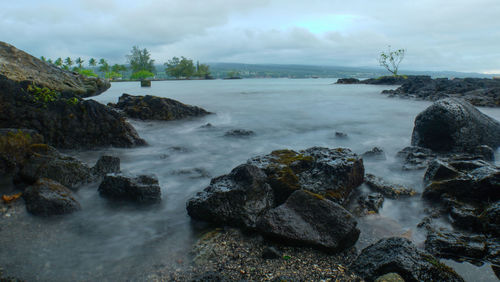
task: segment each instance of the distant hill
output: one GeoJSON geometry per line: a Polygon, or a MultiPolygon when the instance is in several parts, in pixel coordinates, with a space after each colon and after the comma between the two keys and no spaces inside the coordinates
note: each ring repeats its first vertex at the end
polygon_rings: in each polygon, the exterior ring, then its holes
{"type": "MultiPolygon", "coordinates": [[[[252,64],[230,63],[209,63],[213,78],[225,78],[229,72],[239,72],[239,76],[246,78],[277,78],[281,77],[294,78],[309,78],[313,77],[330,78],[343,78],[347,77],[362,78],[368,78],[377,77],[390,74],[382,69],[333,66],[294,65],[268,64],[252,64]]],[[[491,78],[498,75],[489,75],[478,73],[468,73],[449,71],[419,71],[401,70],[399,73],[409,75],[429,75],[433,77],[461,77],[491,78]]]]}

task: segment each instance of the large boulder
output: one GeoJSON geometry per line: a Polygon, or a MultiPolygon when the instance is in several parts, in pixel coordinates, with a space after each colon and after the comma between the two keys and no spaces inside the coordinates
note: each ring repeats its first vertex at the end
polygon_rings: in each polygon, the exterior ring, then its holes
{"type": "Polygon", "coordinates": [[[98,189],[100,195],[108,199],[116,201],[128,201],[143,204],[153,204],[161,201],[161,190],[157,177],[152,175],[141,175],[136,177],[128,176],[121,174],[110,174],[105,176],[98,189]]]}
{"type": "Polygon", "coordinates": [[[100,94],[106,90],[111,86],[108,81],[97,78],[88,77],[56,67],[55,65],[45,62],[22,51],[9,44],[0,41],[0,75],[9,80],[19,83],[33,83],[41,87],[45,87],[63,93],[70,93],[82,97],[86,97],[100,94]]]}
{"type": "Polygon", "coordinates": [[[222,176],[212,179],[209,186],[188,201],[187,206],[188,213],[192,218],[217,223],[250,228],[254,228],[259,217],[273,206],[274,202],[272,189],[266,181],[266,176],[264,172],[255,166],[247,164],[243,164],[233,169],[230,174],[222,176]]]}
{"type": "Polygon", "coordinates": [[[487,145],[493,148],[497,148],[500,144],[500,123],[494,119],[482,113],[469,103],[460,99],[448,98],[436,102],[418,115],[415,120],[415,125],[413,131],[411,145],[418,146],[430,149],[437,152],[467,152],[476,147],[482,145],[487,145]]]}
{"type": "Polygon", "coordinates": [[[29,212],[36,215],[45,216],[64,214],[68,214],[81,209],[80,204],[75,199],[71,190],[57,182],[46,178],[41,178],[31,186],[27,187],[23,193],[23,197],[26,203],[26,207],[29,212]]]}
{"type": "Polygon", "coordinates": [[[314,147],[297,152],[292,150],[277,150],[267,155],[255,157],[249,160],[248,163],[256,166],[261,169],[266,173],[269,183],[273,189],[275,197],[276,205],[283,203],[294,191],[301,189],[310,191],[314,193],[319,194],[335,202],[342,204],[351,193],[353,189],[363,183],[364,171],[363,160],[349,149],[343,148],[332,149],[319,147],[314,147]]]}
{"type": "Polygon", "coordinates": [[[350,269],[358,274],[367,281],[374,281],[378,277],[388,273],[397,273],[406,281],[464,281],[461,277],[450,268],[440,262],[430,254],[424,251],[419,249],[407,239],[399,237],[392,237],[379,240],[374,244],[364,249],[351,265],[350,269]]]}
{"type": "Polygon", "coordinates": [[[176,120],[185,118],[203,116],[211,113],[199,107],[184,104],[178,101],[172,99],[153,96],[149,95],[143,96],[135,96],[128,94],[123,94],[119,99],[118,104],[109,104],[112,106],[123,111],[128,117],[146,120],[176,120]]]}
{"type": "Polygon", "coordinates": [[[265,235],[283,242],[293,244],[308,245],[335,252],[344,250],[354,245],[358,238],[361,231],[356,227],[357,223],[352,214],[351,214],[341,206],[316,194],[302,190],[297,190],[286,201],[285,203],[269,211],[261,217],[257,224],[258,230],[265,235]]]}

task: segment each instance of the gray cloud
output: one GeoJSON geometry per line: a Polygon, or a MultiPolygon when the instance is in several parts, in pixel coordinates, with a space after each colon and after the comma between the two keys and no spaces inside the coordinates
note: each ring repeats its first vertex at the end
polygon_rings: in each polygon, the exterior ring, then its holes
{"type": "Polygon", "coordinates": [[[402,1],[391,0],[373,1],[329,1],[311,0],[307,1],[275,0],[231,1],[227,0],[111,1],[88,0],[70,1],[57,0],[41,1],[18,0],[4,4],[0,13],[0,40],[6,41],[37,56],[57,57],[62,56],[105,57],[114,62],[125,62],[125,56],[134,44],[148,48],[158,63],[165,62],[169,57],[182,55],[208,62],[284,63],[361,66],[377,66],[377,54],[389,44],[397,48],[406,48],[408,52],[402,67],[409,69],[476,71],[491,71],[500,70],[500,29],[500,4],[499,0],[455,1],[442,0],[402,1]]]}

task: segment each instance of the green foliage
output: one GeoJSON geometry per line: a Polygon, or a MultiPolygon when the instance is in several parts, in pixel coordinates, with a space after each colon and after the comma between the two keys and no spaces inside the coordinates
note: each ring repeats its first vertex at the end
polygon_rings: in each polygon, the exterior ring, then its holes
{"type": "Polygon", "coordinates": [[[49,89],[46,87],[41,88],[36,86],[35,84],[32,84],[27,87],[28,94],[29,92],[32,96],[34,101],[41,103],[45,105],[50,102],[52,102],[58,99],[60,95],[57,91],[49,89]]]}
{"type": "Polygon", "coordinates": [[[63,61],[65,62],[65,66],[67,67],[66,69],[72,68],[71,67],[74,63],[70,57],[68,57],[63,61]]]}
{"type": "Polygon", "coordinates": [[[209,66],[205,64],[199,64],[199,62],[197,62],[196,71],[194,75],[194,76],[207,78],[210,77],[210,73],[211,74],[209,66]]]}
{"type": "Polygon", "coordinates": [[[108,63],[105,59],[100,59],[99,62],[100,68],[99,66],[99,71],[106,73],[110,71],[110,67],[108,63]]]}
{"type": "Polygon", "coordinates": [[[112,71],[110,72],[106,72],[105,74],[105,78],[110,79],[114,79],[122,77],[122,74],[112,71]]]}
{"type": "Polygon", "coordinates": [[[188,78],[192,77],[195,73],[195,67],[192,60],[189,59],[182,56],[181,58],[175,57],[174,57],[166,63],[164,64],[166,67],[166,73],[171,76],[173,76],[177,78],[183,77],[188,78]]]}
{"type": "Polygon", "coordinates": [[[127,67],[124,65],[123,65],[116,64],[112,66],[111,69],[112,72],[120,73],[126,71],[127,71],[127,67]]]}
{"type": "Polygon", "coordinates": [[[400,49],[393,51],[391,51],[391,46],[388,46],[388,50],[385,52],[381,52],[380,56],[379,57],[379,64],[385,68],[395,76],[399,75],[398,74],[399,65],[404,58],[406,50],[404,49],[400,49]]]}
{"type": "Polygon", "coordinates": [[[98,75],[93,72],[95,71],[88,69],[77,69],[76,71],[81,74],[89,77],[97,77],[98,75]]]}
{"type": "Polygon", "coordinates": [[[143,70],[151,72],[155,72],[154,62],[155,61],[150,58],[150,54],[149,51],[145,48],[141,50],[138,46],[133,46],[133,47],[130,54],[126,56],[133,72],[136,73],[143,70]]]}
{"type": "Polygon", "coordinates": [[[227,77],[230,78],[235,78],[240,76],[240,73],[237,71],[234,70],[232,71],[227,72],[227,77]]]}
{"type": "Polygon", "coordinates": [[[67,99],[66,102],[68,105],[75,105],[79,103],[79,102],[78,98],[74,97],[67,99]]]}
{"type": "Polygon", "coordinates": [[[97,61],[93,58],[90,58],[88,63],[89,65],[89,67],[95,67],[97,65],[97,61]]]}
{"type": "Polygon", "coordinates": [[[140,80],[148,78],[150,78],[154,77],[154,74],[151,72],[145,70],[141,70],[141,71],[136,72],[131,75],[131,79],[136,80],[140,80]]]}
{"type": "Polygon", "coordinates": [[[79,69],[82,69],[84,61],[84,60],[79,57],[75,60],[75,62],[78,66],[79,69]]]}
{"type": "Polygon", "coordinates": [[[40,59],[45,62],[47,61],[45,57],[43,56],[41,56],[40,59]]]}
{"type": "Polygon", "coordinates": [[[59,66],[57,67],[61,67],[63,65],[63,61],[62,58],[58,57],[60,58],[58,58],[54,61],[54,65],[59,66]]]}
{"type": "Polygon", "coordinates": [[[53,63],[52,59],[48,59],[47,61],[48,63],[53,64],[53,63]]]}

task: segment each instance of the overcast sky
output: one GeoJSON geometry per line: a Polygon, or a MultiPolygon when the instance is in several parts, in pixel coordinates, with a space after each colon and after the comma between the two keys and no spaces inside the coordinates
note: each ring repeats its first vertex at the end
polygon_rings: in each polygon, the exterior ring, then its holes
{"type": "Polygon", "coordinates": [[[348,0],[311,0],[305,1],[283,0],[133,0],[4,0],[0,9],[0,39],[34,55],[52,58],[60,57],[105,58],[114,63],[126,63],[125,56],[134,45],[150,50],[155,63],[163,63],[173,56],[184,56],[204,62],[274,63],[371,67],[378,67],[378,54],[390,45],[394,48],[406,48],[407,55],[401,66],[402,69],[423,70],[446,70],[500,73],[500,0],[348,0]]]}

